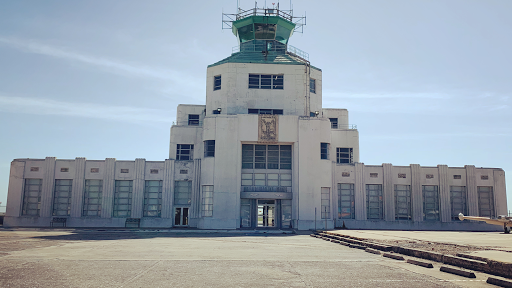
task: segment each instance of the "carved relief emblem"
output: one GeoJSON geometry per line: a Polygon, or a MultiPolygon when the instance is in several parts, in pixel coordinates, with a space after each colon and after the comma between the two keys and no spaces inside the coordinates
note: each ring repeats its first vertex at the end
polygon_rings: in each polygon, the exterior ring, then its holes
{"type": "Polygon", "coordinates": [[[260,114],[259,116],[258,131],[258,141],[261,142],[277,142],[278,140],[278,119],[277,115],[264,115],[260,114]]]}

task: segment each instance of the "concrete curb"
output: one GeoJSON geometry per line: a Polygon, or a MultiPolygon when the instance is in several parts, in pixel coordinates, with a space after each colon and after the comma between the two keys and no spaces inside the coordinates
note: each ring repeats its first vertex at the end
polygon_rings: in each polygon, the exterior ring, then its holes
{"type": "Polygon", "coordinates": [[[401,261],[405,260],[403,256],[399,255],[392,254],[388,253],[384,253],[382,256],[389,258],[395,259],[398,260],[403,260],[401,261]]]}
{"type": "Polygon", "coordinates": [[[371,253],[379,255],[381,255],[381,252],[377,250],[370,248],[366,248],[365,251],[371,253]]]}
{"type": "Polygon", "coordinates": [[[470,278],[476,278],[476,275],[472,272],[465,271],[457,269],[451,268],[444,266],[443,265],[440,269],[440,271],[449,273],[465,277],[470,278]]]}
{"type": "Polygon", "coordinates": [[[427,268],[433,268],[433,264],[425,262],[414,260],[412,259],[408,259],[406,262],[411,264],[421,266],[427,268]]]}
{"type": "Polygon", "coordinates": [[[512,281],[503,280],[491,277],[488,277],[486,283],[502,287],[511,288],[512,288],[512,281]]]}

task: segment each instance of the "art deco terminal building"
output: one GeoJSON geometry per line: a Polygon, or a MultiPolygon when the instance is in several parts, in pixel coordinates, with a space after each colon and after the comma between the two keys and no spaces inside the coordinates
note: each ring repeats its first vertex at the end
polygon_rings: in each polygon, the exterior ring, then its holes
{"type": "Polygon", "coordinates": [[[344,225],[349,228],[383,229],[500,230],[499,226],[457,220],[458,214],[492,217],[507,214],[504,170],[495,168],[480,168],[470,165],[463,167],[425,167],[415,164],[409,166],[365,165],[359,161],[359,136],[355,125],[350,124],[347,109],[322,109],[322,70],[309,63],[307,54],[289,45],[289,40],[296,26],[291,15],[281,10],[257,8],[235,14],[231,28],[239,42],[237,50],[228,57],[208,66],[206,84],[206,105],[178,105],[176,123],[171,128],[169,158],[163,161],[148,161],[139,158],[134,161],[76,159],[64,160],[48,157],[44,159],[15,159],[11,165],[5,226],[34,227],[64,226],[71,227],[196,227],[200,229],[294,229],[335,228],[344,225]]]}

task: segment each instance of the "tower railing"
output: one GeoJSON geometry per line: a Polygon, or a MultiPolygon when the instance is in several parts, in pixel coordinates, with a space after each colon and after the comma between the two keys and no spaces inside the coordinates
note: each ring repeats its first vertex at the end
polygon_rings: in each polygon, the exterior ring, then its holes
{"type": "MultiPolygon", "coordinates": [[[[281,46],[273,46],[267,49],[266,51],[273,52],[282,52],[280,53],[286,52],[287,54],[291,54],[292,56],[296,56],[304,60],[309,62],[309,53],[306,52],[298,48],[291,45],[287,45],[286,49],[281,46]]],[[[252,44],[244,43],[242,50],[240,45],[239,45],[232,47],[232,54],[237,53],[242,51],[253,52],[261,52],[264,45],[258,44],[252,44]]]]}

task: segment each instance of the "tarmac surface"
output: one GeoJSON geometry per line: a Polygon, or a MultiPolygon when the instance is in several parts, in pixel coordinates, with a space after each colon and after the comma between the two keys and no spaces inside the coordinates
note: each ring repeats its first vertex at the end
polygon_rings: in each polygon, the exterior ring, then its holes
{"type": "MultiPolygon", "coordinates": [[[[485,283],[488,274],[476,273],[476,280],[438,271],[441,264],[434,263],[435,268],[429,269],[325,241],[305,235],[255,232],[218,233],[206,233],[199,231],[180,232],[144,231],[117,231],[29,229],[0,229],[0,287],[263,287],[476,287],[497,287],[485,283]]],[[[473,238],[468,233],[466,238],[473,238]]]]}

